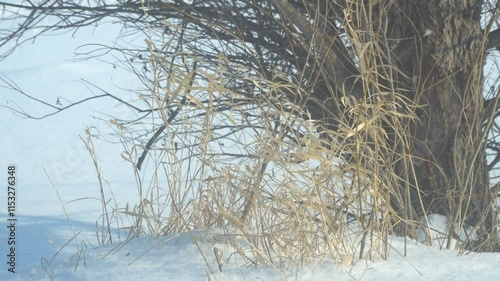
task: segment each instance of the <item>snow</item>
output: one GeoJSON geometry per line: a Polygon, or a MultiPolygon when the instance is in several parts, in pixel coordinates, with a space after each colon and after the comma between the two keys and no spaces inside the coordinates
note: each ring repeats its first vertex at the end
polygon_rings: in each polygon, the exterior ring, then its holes
{"type": "MultiPolygon", "coordinates": [[[[407,243],[407,258],[401,255],[405,246],[402,238],[395,238],[392,242],[392,253],[387,261],[368,262],[363,260],[358,262],[352,267],[340,267],[326,261],[308,266],[299,271],[281,271],[270,266],[241,267],[235,265],[242,260],[234,256],[219,270],[213,249],[217,248],[223,251],[221,260],[225,261],[231,255],[231,249],[222,247],[209,237],[219,233],[208,231],[198,231],[191,233],[184,233],[167,237],[142,237],[119,243],[100,246],[94,245],[87,245],[74,256],[68,257],[65,262],[56,258],[47,266],[47,261],[41,264],[34,263],[24,271],[17,273],[13,279],[5,279],[9,276],[5,272],[0,275],[1,280],[137,280],[147,277],[148,280],[350,280],[496,280],[500,273],[500,254],[471,254],[458,257],[455,251],[438,249],[411,242],[407,243]]],[[[85,225],[78,225],[80,229],[85,229],[85,225]]]]}
{"type": "MultiPolygon", "coordinates": [[[[17,199],[17,261],[15,274],[7,271],[7,212],[4,187],[0,202],[0,280],[253,280],[500,280],[500,253],[469,254],[460,256],[453,250],[444,250],[393,237],[389,259],[372,262],[361,260],[351,267],[338,266],[327,260],[318,261],[299,269],[281,270],[269,265],[241,266],[243,260],[232,253],[232,248],[209,238],[218,235],[218,230],[201,230],[164,237],[149,237],[129,238],[113,231],[114,243],[99,245],[96,236],[96,226],[102,213],[93,165],[79,137],[88,126],[94,126],[104,134],[111,130],[94,116],[104,117],[100,112],[128,115],[132,113],[104,102],[92,102],[40,121],[19,118],[4,108],[0,108],[0,126],[2,130],[0,141],[0,179],[5,182],[7,165],[15,164],[18,172],[17,199]],[[220,271],[218,259],[224,261],[220,271]]],[[[101,86],[116,90],[110,80],[126,88],[134,85],[126,73],[115,72],[110,65],[96,62],[73,62],[62,59],[70,57],[73,49],[84,43],[106,40],[110,30],[105,29],[79,35],[77,40],[68,36],[41,38],[33,45],[24,45],[7,60],[0,62],[0,71],[18,83],[26,92],[54,101],[59,97],[75,100],[87,96],[88,90],[76,81],[83,77],[101,86]]],[[[137,190],[129,165],[120,156],[123,147],[104,141],[96,142],[97,154],[100,158],[103,173],[107,181],[104,189],[115,191],[115,203],[122,207],[127,203],[136,204],[137,190]]],[[[0,105],[16,103],[30,110],[32,103],[2,89],[0,93],[0,105]]],[[[430,224],[446,225],[439,216],[430,217],[430,224]]],[[[45,113],[45,108],[34,107],[34,113],[45,113]]]]}
{"type": "MultiPolygon", "coordinates": [[[[421,218],[421,224],[418,230],[417,229],[418,242],[422,243],[427,245],[436,246],[440,248],[447,248],[448,241],[449,225],[448,219],[446,216],[435,214],[430,214],[429,216],[421,218]]],[[[460,241],[473,241],[477,239],[475,235],[472,227],[468,226],[462,226],[460,230],[457,225],[453,232],[460,236],[460,241]]],[[[451,239],[449,249],[457,249],[460,243],[455,239],[451,239]]]]}

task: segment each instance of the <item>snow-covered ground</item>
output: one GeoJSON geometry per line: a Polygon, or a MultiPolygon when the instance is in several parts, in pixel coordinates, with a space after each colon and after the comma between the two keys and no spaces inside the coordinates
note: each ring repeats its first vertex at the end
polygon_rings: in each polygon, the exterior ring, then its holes
{"type": "MultiPolygon", "coordinates": [[[[95,223],[100,213],[100,205],[91,203],[97,201],[90,198],[65,204],[65,209],[70,220],[67,219],[54,189],[49,185],[20,185],[19,211],[20,209],[17,240],[19,244],[17,273],[6,272],[5,261],[0,276],[0,280],[137,280],[145,278],[149,280],[445,280],[497,280],[500,275],[500,253],[471,254],[459,257],[455,251],[438,249],[407,241],[407,256],[403,257],[404,241],[400,238],[394,238],[392,242],[393,248],[387,261],[370,262],[360,261],[352,267],[340,267],[325,261],[308,266],[298,272],[292,270],[284,272],[271,267],[258,266],[237,267],[237,256],[230,257],[231,249],[216,243],[216,239],[210,239],[219,233],[211,231],[201,231],[160,238],[144,237],[129,240],[122,236],[122,242],[99,246],[96,240],[95,223]],[[220,272],[213,248],[221,249],[223,254],[221,259],[224,263],[220,272]]],[[[75,198],[96,197],[97,189],[91,185],[80,184],[61,186],[58,191],[65,203],[75,198]]],[[[2,240],[2,250],[5,254],[5,240],[2,240]]]]}
{"type": "MultiPolygon", "coordinates": [[[[236,280],[500,280],[500,254],[471,254],[459,257],[455,251],[437,249],[407,241],[407,256],[403,257],[404,240],[394,237],[389,260],[374,263],[361,261],[351,267],[338,267],[326,261],[318,262],[298,271],[281,271],[275,268],[261,266],[237,267],[235,257],[230,257],[230,249],[225,249],[221,260],[227,261],[220,270],[214,254],[214,247],[221,248],[209,238],[217,233],[210,231],[183,233],[169,237],[143,237],[130,240],[113,232],[114,244],[99,245],[96,238],[96,222],[102,214],[99,191],[92,161],[79,137],[85,138],[84,131],[87,126],[94,126],[105,134],[111,132],[105,123],[93,117],[106,117],[102,112],[125,115],[131,113],[99,99],[42,120],[21,119],[0,106],[0,179],[3,183],[0,208],[0,280],[236,280]],[[7,271],[9,255],[6,188],[7,165],[16,164],[16,274],[7,271]]],[[[0,62],[0,71],[28,93],[45,100],[55,102],[59,96],[74,101],[90,95],[88,89],[77,81],[84,78],[109,90],[120,91],[115,85],[125,88],[135,88],[134,79],[124,73],[98,61],[79,62],[69,61],[75,48],[84,43],[108,42],[112,27],[80,32],[77,40],[69,35],[41,38],[33,45],[24,45],[5,61],[0,62]]],[[[96,147],[103,174],[107,181],[104,188],[115,191],[115,202],[122,207],[127,203],[137,204],[137,189],[129,165],[120,156],[122,146],[98,140],[96,147]]],[[[46,109],[0,87],[0,105],[19,106],[35,114],[48,113],[46,109]]]]}

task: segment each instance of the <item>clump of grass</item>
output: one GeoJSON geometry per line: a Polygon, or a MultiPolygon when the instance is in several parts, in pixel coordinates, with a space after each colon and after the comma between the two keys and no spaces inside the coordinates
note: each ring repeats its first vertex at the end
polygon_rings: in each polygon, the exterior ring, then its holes
{"type": "MultiPolygon", "coordinates": [[[[405,154],[406,135],[401,120],[412,119],[410,102],[389,91],[363,98],[362,102],[343,98],[343,109],[349,118],[340,122],[340,129],[335,131],[325,128],[319,123],[307,119],[307,113],[298,105],[289,101],[285,92],[295,91],[301,95],[308,95],[299,85],[282,80],[278,82],[259,77],[243,76],[238,78],[260,86],[261,90],[269,93],[256,99],[221,86],[226,84],[224,70],[231,65],[224,58],[214,72],[199,71],[193,68],[206,63],[195,58],[184,58],[185,71],[175,65],[175,58],[170,58],[174,65],[168,72],[158,71],[154,77],[154,91],[143,95],[143,102],[155,109],[150,115],[152,127],[147,136],[153,136],[158,129],[164,127],[165,132],[149,151],[150,157],[142,171],[137,170],[138,150],[146,148],[134,138],[126,138],[124,126],[114,122],[123,138],[125,159],[130,162],[138,179],[138,204],[133,208],[127,208],[122,212],[133,219],[133,232],[162,235],[199,229],[222,229],[228,234],[227,243],[233,243],[235,251],[256,263],[275,264],[282,266],[294,266],[328,257],[342,264],[351,264],[358,259],[372,259],[376,255],[386,258],[388,253],[388,235],[394,232],[394,225],[414,219],[409,209],[395,210],[390,203],[395,198],[404,202],[404,195],[395,187],[401,178],[393,172],[395,163],[402,162],[411,156],[405,154]],[[401,137],[395,145],[388,142],[383,128],[388,122],[401,137]],[[175,123],[167,121],[174,111],[179,117],[175,123]],[[148,187],[144,188],[144,174],[151,175],[148,187]],[[198,79],[193,82],[192,77],[195,71],[198,79]],[[221,106],[228,106],[229,110],[221,110],[221,106]],[[328,134],[332,138],[324,138],[321,134],[328,134]],[[223,100],[223,105],[214,102],[223,100]]],[[[134,126],[144,126],[145,120],[127,125],[128,131],[140,134],[134,126]]],[[[168,58],[152,59],[153,69],[161,69],[155,63],[164,65],[168,58]]],[[[374,77],[362,77],[368,81],[374,77]]]]}

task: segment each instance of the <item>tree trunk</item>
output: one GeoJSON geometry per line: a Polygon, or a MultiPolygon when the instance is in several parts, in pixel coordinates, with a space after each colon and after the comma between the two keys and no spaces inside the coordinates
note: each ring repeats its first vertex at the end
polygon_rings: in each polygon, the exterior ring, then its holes
{"type": "Polygon", "coordinates": [[[465,222],[471,225],[479,225],[482,233],[491,232],[491,206],[489,200],[489,179],[486,164],[483,133],[481,128],[483,117],[482,75],[484,44],[480,23],[481,1],[475,0],[448,0],[446,1],[395,1],[389,13],[389,23],[386,36],[397,41],[394,51],[398,67],[404,74],[397,78],[395,89],[406,89],[405,94],[421,106],[417,113],[420,122],[411,125],[410,133],[414,136],[411,152],[415,160],[412,169],[401,169],[400,173],[406,174],[412,191],[410,197],[414,208],[420,216],[425,213],[436,213],[447,215],[451,223],[465,222]]]}
{"type": "MultiPolygon", "coordinates": [[[[357,56],[358,70],[342,60],[349,56],[347,51],[339,47],[338,31],[327,20],[316,29],[323,31],[315,42],[312,30],[308,30],[306,21],[300,21],[289,2],[282,0],[273,0],[291,22],[302,31],[310,45],[316,46],[326,77],[334,76],[334,82],[328,86],[317,85],[313,100],[326,101],[325,96],[334,92],[334,98],[324,104],[336,113],[343,112],[339,100],[342,95],[349,95],[357,99],[367,98],[366,93],[378,93],[385,88],[404,96],[418,106],[415,113],[418,119],[407,124],[405,133],[410,134],[410,143],[399,147],[391,124],[385,124],[387,136],[391,136],[395,147],[411,157],[400,160],[395,169],[401,180],[401,198],[392,198],[394,208],[404,217],[414,219],[426,214],[435,213],[446,215],[450,223],[450,237],[455,238],[460,233],[454,233],[454,229],[460,229],[463,223],[478,227],[477,232],[484,240],[493,233],[492,198],[489,187],[489,176],[486,166],[485,143],[486,138],[482,129],[484,115],[482,73],[486,44],[480,23],[482,0],[467,0],[417,1],[412,0],[346,1],[319,1],[325,5],[318,7],[322,19],[328,19],[330,14],[334,14],[339,18],[344,18],[343,27],[349,37],[349,42],[357,56]],[[376,60],[377,73],[371,77],[374,67],[370,59],[376,60]],[[408,205],[412,205],[413,213],[407,214],[408,205]],[[375,53],[370,57],[365,54],[370,51],[375,53]],[[351,77],[359,78],[349,83],[351,77]]],[[[314,107],[308,106],[313,116],[320,115],[330,129],[337,125],[328,120],[328,116],[323,112],[314,113],[314,107]]],[[[323,82],[328,85],[329,79],[324,77],[323,82]]]]}

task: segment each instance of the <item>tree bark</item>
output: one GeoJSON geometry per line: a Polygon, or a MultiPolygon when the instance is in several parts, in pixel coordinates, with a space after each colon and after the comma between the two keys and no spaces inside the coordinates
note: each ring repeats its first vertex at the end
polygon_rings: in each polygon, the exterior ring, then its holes
{"type": "Polygon", "coordinates": [[[411,153],[415,159],[423,159],[414,163],[412,171],[407,170],[413,191],[411,195],[413,207],[421,215],[425,213],[439,213],[448,216],[451,222],[457,223],[464,221],[471,225],[480,225],[482,233],[491,232],[491,206],[489,200],[489,180],[486,162],[484,144],[485,138],[481,129],[483,114],[482,75],[484,44],[480,23],[481,1],[475,0],[449,0],[445,1],[396,1],[389,12],[390,31],[387,35],[398,42],[394,52],[399,69],[404,73],[395,83],[397,87],[407,89],[406,95],[421,106],[418,112],[419,122],[412,125],[410,131],[414,138],[411,153]]]}

